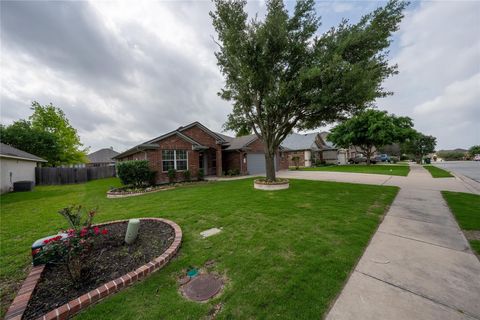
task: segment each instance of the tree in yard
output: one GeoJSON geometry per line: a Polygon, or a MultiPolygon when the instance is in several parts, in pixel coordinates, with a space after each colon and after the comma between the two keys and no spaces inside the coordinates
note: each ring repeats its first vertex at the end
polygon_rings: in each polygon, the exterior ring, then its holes
{"type": "Polygon", "coordinates": [[[367,165],[370,165],[370,159],[373,154],[375,148],[377,148],[399,142],[403,142],[413,135],[414,130],[412,129],[413,123],[409,117],[399,117],[389,114],[385,111],[381,111],[372,109],[369,109],[358,113],[356,115],[333,128],[329,134],[328,139],[338,146],[344,148],[348,148],[351,146],[360,147],[366,156],[367,165]]]}
{"type": "Polygon", "coordinates": [[[469,150],[469,153],[471,157],[473,157],[478,154],[480,154],[480,145],[476,145],[472,146],[469,150]]]}
{"type": "Polygon", "coordinates": [[[402,11],[408,3],[394,0],[366,15],[357,24],[351,24],[346,20],[317,38],[316,34],[320,24],[315,12],[313,0],[297,1],[293,14],[288,14],[281,0],[267,0],[267,12],[263,22],[255,18],[249,22],[245,8],[246,1],[232,1],[214,0],[215,10],[210,13],[218,38],[219,51],[215,52],[220,69],[226,80],[225,86],[219,94],[223,99],[233,102],[233,109],[224,127],[236,131],[245,126],[264,141],[267,180],[275,180],[274,156],[281,143],[293,129],[311,129],[340,120],[371,105],[376,98],[388,95],[381,85],[384,79],[396,73],[396,67],[388,64],[386,50],[390,43],[390,36],[397,28],[403,16],[402,11]]]}
{"type": "Polygon", "coordinates": [[[251,132],[248,127],[244,126],[244,127],[239,128],[237,132],[236,133],[236,137],[246,136],[251,134],[251,132]]]}
{"type": "Polygon", "coordinates": [[[52,166],[56,166],[64,164],[73,164],[86,162],[86,149],[81,149],[82,145],[76,130],[70,124],[62,110],[51,105],[42,106],[37,102],[32,102],[32,108],[33,112],[28,121],[24,120],[19,120],[8,126],[0,125],[0,138],[2,142],[40,157],[48,161],[47,165],[52,166]]]}
{"type": "Polygon", "coordinates": [[[408,139],[402,146],[405,152],[409,154],[413,154],[417,163],[421,163],[421,161],[426,154],[435,152],[436,138],[432,136],[428,136],[416,131],[415,131],[411,138],[408,139]]]}
{"type": "Polygon", "coordinates": [[[8,126],[0,125],[0,141],[27,152],[47,160],[47,165],[51,165],[56,163],[59,161],[58,157],[60,150],[56,138],[52,133],[35,129],[32,126],[30,122],[23,120],[19,120],[8,126]]]}
{"type": "Polygon", "coordinates": [[[38,102],[34,101],[32,105],[33,114],[29,118],[33,128],[40,131],[52,133],[55,137],[59,148],[58,162],[53,165],[70,164],[83,163],[87,161],[86,154],[89,149],[83,147],[77,132],[70,124],[64,113],[60,108],[56,107],[51,104],[42,106],[38,102]]]}

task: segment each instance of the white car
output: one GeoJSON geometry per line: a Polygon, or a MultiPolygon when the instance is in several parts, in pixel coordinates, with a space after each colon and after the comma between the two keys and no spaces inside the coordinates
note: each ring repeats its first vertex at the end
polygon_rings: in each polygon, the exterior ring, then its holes
{"type": "Polygon", "coordinates": [[[476,154],[473,159],[475,161],[480,161],[480,154],[476,154]]]}

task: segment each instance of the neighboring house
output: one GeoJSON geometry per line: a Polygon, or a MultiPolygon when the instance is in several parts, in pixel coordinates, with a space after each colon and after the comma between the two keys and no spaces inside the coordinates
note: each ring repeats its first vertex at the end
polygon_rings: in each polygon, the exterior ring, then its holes
{"type": "MultiPolygon", "coordinates": [[[[175,169],[177,173],[177,180],[183,180],[183,173],[188,169],[192,177],[198,176],[199,170],[203,170],[205,176],[212,175],[220,176],[229,171],[237,171],[241,174],[260,174],[265,172],[264,144],[255,135],[251,135],[234,138],[212,131],[198,122],[194,122],[136,146],[115,156],[113,159],[120,161],[129,160],[148,160],[152,170],[156,171],[156,183],[168,182],[168,169],[175,169]]],[[[275,158],[276,169],[288,169],[288,164],[280,151],[275,158]]]]}
{"type": "Polygon", "coordinates": [[[104,148],[94,152],[87,155],[87,157],[89,161],[86,165],[86,167],[98,167],[111,166],[115,165],[115,161],[113,158],[119,154],[117,151],[113,150],[113,146],[109,148],[104,148]]]}
{"type": "Polygon", "coordinates": [[[8,192],[13,190],[13,183],[19,181],[31,181],[35,182],[35,168],[39,163],[47,161],[41,158],[6,144],[0,143],[0,166],[1,178],[0,193],[8,192]]]}
{"type": "Polygon", "coordinates": [[[345,164],[348,160],[348,151],[343,149],[338,149],[330,142],[327,139],[328,132],[323,132],[319,133],[311,133],[305,134],[293,133],[287,136],[281,144],[288,159],[288,166],[295,166],[294,157],[299,157],[299,165],[303,167],[310,167],[319,162],[337,164],[345,164]]]}

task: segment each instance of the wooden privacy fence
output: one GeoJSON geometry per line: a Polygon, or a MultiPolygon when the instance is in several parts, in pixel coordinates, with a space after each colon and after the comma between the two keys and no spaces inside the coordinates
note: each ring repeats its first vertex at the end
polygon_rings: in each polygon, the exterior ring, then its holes
{"type": "Polygon", "coordinates": [[[75,168],[46,167],[35,167],[36,185],[57,185],[66,184],[83,183],[92,180],[104,178],[115,177],[116,173],[114,166],[108,166],[104,167],[75,168]]]}

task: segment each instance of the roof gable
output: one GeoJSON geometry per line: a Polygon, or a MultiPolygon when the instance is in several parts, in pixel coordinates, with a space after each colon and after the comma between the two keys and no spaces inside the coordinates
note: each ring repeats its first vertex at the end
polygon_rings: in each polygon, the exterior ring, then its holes
{"type": "Polygon", "coordinates": [[[3,143],[0,143],[0,157],[19,159],[32,161],[39,162],[47,162],[47,161],[41,158],[29,153],[11,146],[3,143]]]}
{"type": "Polygon", "coordinates": [[[214,138],[217,142],[218,143],[224,143],[229,142],[225,139],[227,136],[215,133],[197,121],[194,122],[188,125],[184,126],[178,128],[177,131],[181,132],[186,130],[190,128],[195,126],[214,138]]]}

